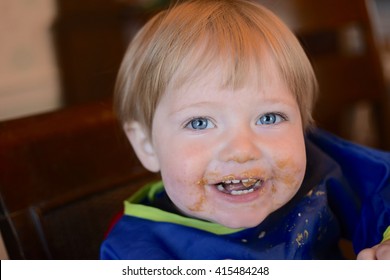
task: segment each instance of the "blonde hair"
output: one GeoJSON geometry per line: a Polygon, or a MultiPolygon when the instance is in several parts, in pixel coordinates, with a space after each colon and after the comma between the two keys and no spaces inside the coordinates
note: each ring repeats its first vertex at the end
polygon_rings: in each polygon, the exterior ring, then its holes
{"type": "Polygon", "coordinates": [[[299,42],[289,29],[270,11],[256,3],[245,0],[190,0],[174,6],[154,16],[138,33],[130,44],[121,66],[118,76],[115,93],[115,106],[119,119],[124,123],[138,120],[150,133],[155,110],[161,97],[168,87],[177,88],[198,78],[206,76],[212,67],[219,66],[222,70],[223,74],[221,86],[230,86],[237,88],[244,86],[253,69],[260,73],[267,70],[258,68],[263,66],[265,48],[272,55],[283,79],[295,97],[300,108],[303,125],[305,129],[313,123],[312,112],[317,92],[317,82],[312,67],[299,42]]]}

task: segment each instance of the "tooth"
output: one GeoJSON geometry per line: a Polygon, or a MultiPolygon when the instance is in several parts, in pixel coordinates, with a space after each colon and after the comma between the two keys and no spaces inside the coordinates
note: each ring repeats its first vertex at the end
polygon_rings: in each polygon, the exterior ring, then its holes
{"type": "Polygon", "coordinates": [[[229,194],[234,195],[241,195],[250,193],[254,191],[254,190],[252,187],[251,189],[243,190],[235,190],[231,191],[231,193],[229,194]]]}
{"type": "Polygon", "coordinates": [[[234,184],[236,184],[240,183],[240,180],[232,180],[233,185],[234,184]]]}
{"type": "Polygon", "coordinates": [[[217,189],[220,191],[224,191],[225,190],[223,186],[221,184],[217,186],[217,189]]]}
{"type": "Polygon", "coordinates": [[[226,184],[231,184],[233,182],[229,180],[228,180],[223,182],[226,184]]]}
{"type": "Polygon", "coordinates": [[[249,182],[249,179],[245,179],[241,180],[242,183],[246,183],[249,182]]]}

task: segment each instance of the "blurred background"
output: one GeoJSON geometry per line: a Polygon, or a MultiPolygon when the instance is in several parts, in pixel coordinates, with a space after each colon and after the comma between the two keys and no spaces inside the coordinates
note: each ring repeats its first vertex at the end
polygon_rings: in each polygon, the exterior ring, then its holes
{"type": "Polygon", "coordinates": [[[159,2],[150,0],[139,1],[123,0],[84,0],[80,1],[68,0],[61,1],[53,0],[0,0],[0,119],[4,120],[39,113],[101,98],[112,94],[112,88],[117,69],[126,47],[128,41],[143,22],[148,18],[149,14],[153,9],[158,8],[159,2]]]}
{"type": "MultiPolygon", "coordinates": [[[[0,0],[0,121],[4,122],[98,101],[104,102],[111,98],[118,68],[128,43],[140,27],[157,11],[169,5],[168,0],[0,0]]],[[[390,150],[390,105],[390,0],[369,0],[365,1],[345,0],[330,1],[304,0],[257,0],[276,12],[300,38],[319,77],[322,95],[315,111],[315,115],[319,125],[339,135],[365,145],[390,150]],[[337,31],[330,30],[337,24],[342,22],[344,16],[349,16],[348,22],[337,31]],[[347,61],[353,60],[353,68],[348,68],[347,61]],[[360,70],[355,76],[353,69],[360,70]],[[337,58],[330,53],[337,52],[337,58]],[[340,111],[344,115],[340,119],[340,111]],[[372,100],[377,104],[372,106],[372,100]],[[362,19],[369,21],[363,23],[362,19]]]]}
{"type": "MultiPolygon", "coordinates": [[[[127,44],[139,27],[155,12],[169,4],[167,0],[11,0],[0,0],[0,120],[6,120],[54,110],[111,96],[116,73],[127,44]]],[[[390,0],[367,0],[369,13],[376,45],[388,92],[390,81],[390,0]]],[[[269,1],[259,0],[267,5],[282,17],[294,31],[300,32],[296,12],[292,6],[294,1],[269,1]]],[[[358,120],[347,120],[352,125],[360,124],[362,130],[370,118],[370,108],[361,102],[354,113],[358,120]]],[[[347,137],[369,145],[376,145],[375,139],[366,139],[371,132],[347,137]]],[[[359,31],[355,27],[346,38],[353,43],[359,36],[359,31]]],[[[322,43],[331,37],[326,33],[318,42],[322,43]]],[[[333,6],[329,1],[328,7],[337,10],[344,5],[333,6]]],[[[354,1],[340,1],[350,3],[355,6],[354,1]]],[[[319,11],[313,10],[311,14],[315,15],[319,11]]]]}

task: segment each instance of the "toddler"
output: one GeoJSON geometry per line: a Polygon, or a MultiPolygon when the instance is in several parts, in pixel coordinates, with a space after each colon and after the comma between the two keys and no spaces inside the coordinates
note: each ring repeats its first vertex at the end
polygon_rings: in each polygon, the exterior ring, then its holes
{"type": "Polygon", "coordinates": [[[348,143],[314,127],[311,115],[317,92],[317,82],[310,63],[295,36],[275,15],[257,3],[244,0],[194,0],[184,2],[158,14],[144,26],[130,44],[119,73],[116,91],[116,110],[136,154],[144,167],[153,172],[160,172],[162,181],[149,184],[125,202],[124,214],[111,231],[101,247],[101,258],[106,259],[338,259],[343,257],[338,247],[340,238],[351,239],[360,258],[390,258],[390,241],[386,241],[389,234],[390,216],[390,155],[348,143]]]}

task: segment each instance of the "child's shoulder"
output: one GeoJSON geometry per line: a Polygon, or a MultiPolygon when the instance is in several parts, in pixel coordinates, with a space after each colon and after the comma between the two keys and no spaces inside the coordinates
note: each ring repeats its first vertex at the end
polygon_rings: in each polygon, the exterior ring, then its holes
{"type": "MultiPolygon", "coordinates": [[[[308,152],[308,161],[318,163],[322,168],[330,166],[336,167],[338,171],[331,174],[327,174],[329,185],[328,187],[330,191],[329,200],[341,210],[338,213],[339,218],[344,216],[344,221],[352,225],[349,230],[351,233],[356,251],[373,246],[381,241],[383,233],[390,224],[390,152],[383,151],[367,147],[347,141],[320,129],[316,129],[307,133],[306,138],[306,144],[308,152]],[[351,216],[352,205],[356,205],[358,211],[351,216]],[[317,159],[321,156],[321,160],[317,159]]],[[[316,170],[312,166],[312,170],[316,170]]]]}
{"type": "Polygon", "coordinates": [[[315,129],[308,132],[306,136],[306,146],[314,146],[314,149],[319,150],[338,165],[341,169],[343,178],[359,189],[359,193],[369,195],[385,187],[390,189],[390,152],[383,151],[376,149],[360,145],[340,138],[328,132],[319,129],[315,129]]]}
{"type": "Polygon", "coordinates": [[[354,143],[341,138],[321,129],[311,129],[306,135],[307,143],[310,143],[321,149],[322,151],[342,165],[347,163],[352,168],[358,168],[365,165],[365,167],[369,166],[383,168],[389,170],[390,168],[390,152],[379,150],[354,143]]]}

